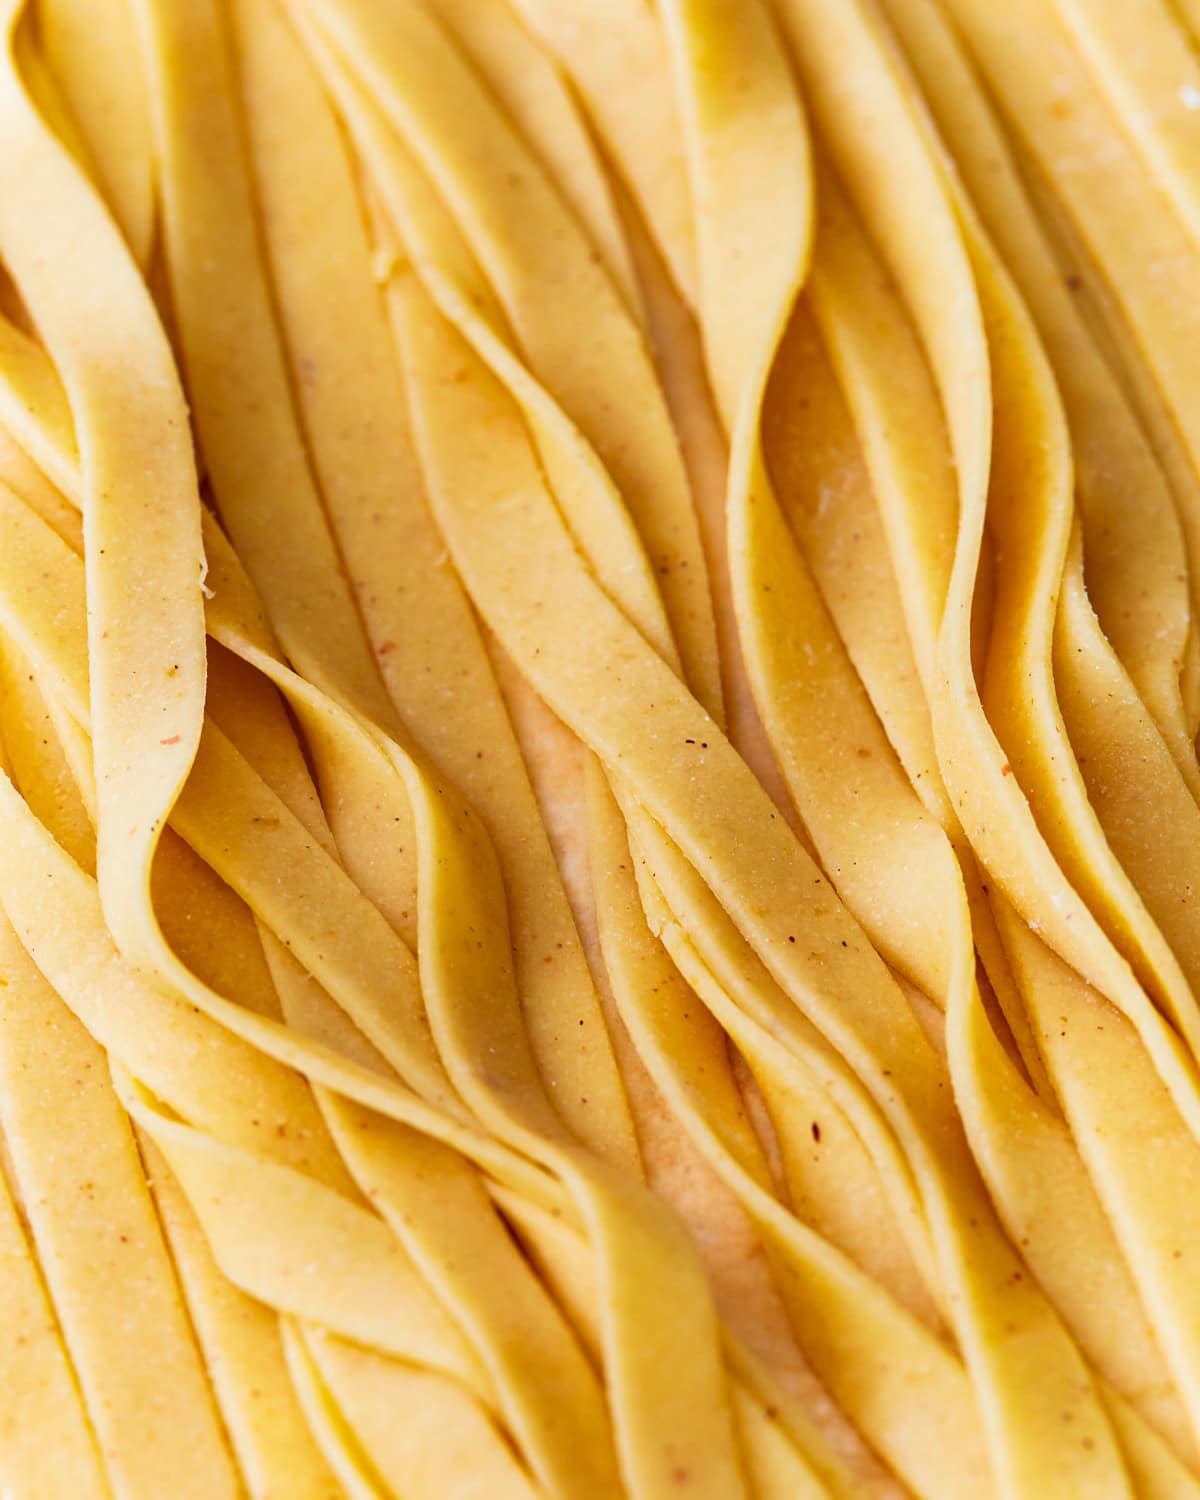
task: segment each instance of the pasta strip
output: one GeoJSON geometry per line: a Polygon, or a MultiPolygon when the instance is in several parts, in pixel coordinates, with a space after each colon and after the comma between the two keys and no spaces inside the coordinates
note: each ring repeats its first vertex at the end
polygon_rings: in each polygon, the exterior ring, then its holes
{"type": "Polygon", "coordinates": [[[55,1500],[105,1500],[110,1494],[77,1385],[39,1273],[39,1267],[23,1231],[6,1181],[0,1184],[0,1263],[3,1267],[3,1300],[0,1306],[4,1336],[3,1371],[11,1401],[0,1444],[6,1483],[55,1500]],[[58,1441],[46,1444],[42,1438],[52,1424],[58,1441]]]}
{"type": "Polygon", "coordinates": [[[5,1134],[50,1290],[116,1496],[160,1495],[165,1484],[181,1495],[237,1497],[239,1486],[148,1193],[130,1129],[113,1096],[103,1054],[45,985],[5,920],[0,926],[5,1001],[0,1040],[5,1134]]]}
{"type": "Polygon", "coordinates": [[[140,68],[130,65],[137,53],[137,40],[130,0],[107,0],[99,26],[95,8],[70,0],[37,0],[37,21],[41,45],[95,164],[99,183],[121,226],[136,262],[145,269],[149,263],[154,234],[153,167],[146,100],[140,68]]]}

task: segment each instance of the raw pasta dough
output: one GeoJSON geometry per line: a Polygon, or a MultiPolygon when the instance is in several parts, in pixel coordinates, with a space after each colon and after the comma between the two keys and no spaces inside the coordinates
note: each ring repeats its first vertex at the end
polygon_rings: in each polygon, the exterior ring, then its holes
{"type": "Polygon", "coordinates": [[[1200,273],[1200,31],[1165,0],[499,0],[0,0],[0,1302],[0,1490],[21,1500],[856,1500],[1177,1500],[1200,1495],[1200,652],[1200,483],[1194,290],[1200,273]]]}

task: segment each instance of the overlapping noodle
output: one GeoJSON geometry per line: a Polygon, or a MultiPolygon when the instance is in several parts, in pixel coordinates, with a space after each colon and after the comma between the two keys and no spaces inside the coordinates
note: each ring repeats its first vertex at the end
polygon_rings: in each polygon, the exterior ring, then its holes
{"type": "Polygon", "coordinates": [[[1177,1497],[1200,1494],[1199,638],[1194,319],[1200,88],[1189,7],[1058,0],[611,0],[6,0],[0,115],[0,1248],[4,1264],[0,1489],[24,1497],[470,1500],[1177,1497]]]}

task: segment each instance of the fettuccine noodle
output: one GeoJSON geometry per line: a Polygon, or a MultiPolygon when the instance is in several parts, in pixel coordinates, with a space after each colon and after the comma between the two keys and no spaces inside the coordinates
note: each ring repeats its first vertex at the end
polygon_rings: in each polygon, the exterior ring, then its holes
{"type": "Polygon", "coordinates": [[[1176,0],[187,0],[0,0],[0,1495],[31,1500],[1200,1500],[1200,7],[1176,0]]]}

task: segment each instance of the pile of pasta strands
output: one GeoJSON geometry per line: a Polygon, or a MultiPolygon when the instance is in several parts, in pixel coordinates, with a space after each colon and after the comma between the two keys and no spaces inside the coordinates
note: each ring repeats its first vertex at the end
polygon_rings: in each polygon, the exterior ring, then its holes
{"type": "Polygon", "coordinates": [[[0,0],[0,1129],[0,1493],[27,1500],[1198,1500],[1200,1453],[1200,3],[1161,0],[0,0]]]}

